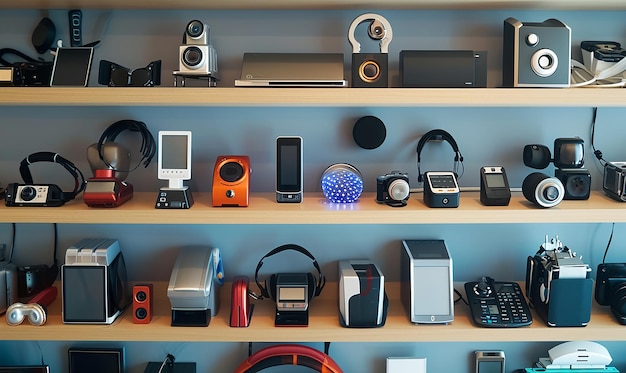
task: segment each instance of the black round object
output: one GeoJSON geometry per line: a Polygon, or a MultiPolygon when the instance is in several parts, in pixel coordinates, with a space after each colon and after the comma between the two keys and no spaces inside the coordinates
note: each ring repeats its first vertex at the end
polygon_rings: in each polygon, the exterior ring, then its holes
{"type": "Polygon", "coordinates": [[[380,146],[384,141],[386,137],[386,128],[383,122],[378,118],[374,116],[364,116],[357,120],[353,128],[353,136],[355,141],[361,148],[368,149],[374,149],[380,146]]]}
{"type": "Polygon", "coordinates": [[[221,167],[219,172],[220,176],[224,181],[229,182],[234,182],[242,178],[245,174],[244,169],[238,162],[228,162],[221,167]]]}
{"type": "Polygon", "coordinates": [[[544,169],[550,164],[551,160],[551,154],[549,148],[544,145],[536,144],[525,145],[523,152],[523,161],[526,166],[537,169],[544,169]]]}
{"type": "Polygon", "coordinates": [[[183,53],[183,61],[187,66],[192,67],[200,65],[203,60],[203,54],[199,47],[194,46],[186,48],[183,53]]]}
{"type": "Polygon", "coordinates": [[[56,28],[54,24],[50,18],[45,17],[38,24],[33,32],[31,37],[31,41],[33,45],[39,54],[43,54],[49,50],[55,40],[56,36],[56,28]]]}

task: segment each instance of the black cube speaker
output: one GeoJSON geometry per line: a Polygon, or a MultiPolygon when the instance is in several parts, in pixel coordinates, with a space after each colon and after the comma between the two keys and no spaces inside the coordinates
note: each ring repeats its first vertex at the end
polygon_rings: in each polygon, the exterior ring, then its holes
{"type": "Polygon", "coordinates": [[[388,75],[388,53],[354,53],[352,56],[352,77],[351,86],[356,88],[375,87],[379,88],[384,87],[388,87],[389,76],[388,75]]]}
{"type": "Polygon", "coordinates": [[[503,86],[508,87],[569,87],[570,81],[571,35],[571,29],[561,21],[554,19],[549,19],[540,23],[524,23],[514,18],[509,18],[504,21],[503,50],[503,86]]]}
{"type": "Polygon", "coordinates": [[[86,372],[95,373],[125,373],[125,365],[124,348],[91,348],[70,347],[68,350],[68,359],[69,373],[82,373],[86,372]]]}
{"type": "Polygon", "coordinates": [[[584,200],[589,199],[591,187],[591,176],[588,170],[583,168],[579,168],[575,169],[555,169],[555,177],[559,179],[563,185],[565,190],[565,193],[563,197],[564,200],[584,200]]]}

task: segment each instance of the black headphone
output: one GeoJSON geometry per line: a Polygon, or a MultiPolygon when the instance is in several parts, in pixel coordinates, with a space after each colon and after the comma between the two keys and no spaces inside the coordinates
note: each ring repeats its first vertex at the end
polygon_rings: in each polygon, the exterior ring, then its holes
{"type": "Polygon", "coordinates": [[[455,140],[451,134],[444,130],[440,129],[434,129],[424,134],[420,139],[417,146],[417,158],[418,180],[419,184],[423,182],[423,176],[421,172],[421,152],[426,143],[430,141],[437,140],[444,140],[448,142],[451,146],[455,154],[454,159],[454,172],[458,177],[458,172],[459,164],[462,165],[463,157],[455,140]]]}
{"type": "Polygon", "coordinates": [[[154,138],[143,122],[128,119],[118,121],[109,126],[102,134],[97,144],[97,148],[100,159],[104,162],[106,166],[118,172],[130,172],[135,170],[143,163],[144,167],[147,167],[150,163],[156,152],[156,144],[154,138]],[[127,130],[140,133],[142,137],[142,144],[140,150],[142,157],[137,164],[137,165],[129,170],[116,170],[105,158],[103,151],[103,145],[109,141],[113,142],[119,134],[127,130]]]}
{"type": "Polygon", "coordinates": [[[63,202],[66,202],[74,199],[78,194],[84,190],[85,186],[85,180],[82,173],[73,163],[59,155],[58,153],[46,152],[38,152],[30,155],[21,161],[19,170],[22,178],[25,184],[34,184],[32,176],[29,169],[29,165],[36,162],[53,162],[61,165],[75,178],[75,185],[72,192],[62,192],[61,198],[63,202]]]}
{"type": "Polygon", "coordinates": [[[313,274],[309,272],[307,275],[309,286],[309,290],[308,299],[310,300],[314,297],[320,294],[325,284],[325,279],[321,271],[319,264],[311,253],[301,246],[294,244],[285,244],[274,249],[261,258],[257,265],[255,273],[255,280],[263,298],[269,298],[275,301],[276,299],[276,274],[272,274],[269,279],[269,283],[266,279],[266,285],[264,288],[259,281],[258,276],[259,271],[263,264],[264,259],[284,251],[291,250],[296,251],[308,257],[313,261],[313,265],[317,271],[318,275],[317,281],[313,274]]]}

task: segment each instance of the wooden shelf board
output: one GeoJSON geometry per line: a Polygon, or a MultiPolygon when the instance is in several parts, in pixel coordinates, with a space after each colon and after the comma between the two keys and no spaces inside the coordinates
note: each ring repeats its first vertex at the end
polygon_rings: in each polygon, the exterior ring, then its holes
{"type": "Polygon", "coordinates": [[[494,0],[390,0],[381,2],[370,0],[266,0],[262,1],[254,0],[237,0],[233,1],[217,0],[182,0],[175,2],[164,0],[141,0],[135,1],[111,0],[31,0],[15,1],[1,0],[0,8],[55,9],[68,9],[72,8],[95,9],[268,9],[272,10],[285,9],[359,9],[363,8],[374,9],[556,9],[626,9],[626,4],[620,0],[600,0],[594,1],[572,0],[516,0],[510,1],[494,0]]]}
{"type": "Polygon", "coordinates": [[[249,88],[221,87],[207,88],[191,87],[187,88],[179,87],[126,87],[122,88],[100,87],[0,87],[0,106],[137,106],[198,107],[382,107],[563,107],[588,107],[599,106],[622,107],[626,106],[626,93],[624,89],[602,88],[571,88],[567,89],[529,88],[469,88],[465,89],[371,88],[249,88]]]}
{"type": "Polygon", "coordinates": [[[170,302],[166,295],[167,283],[155,283],[154,316],[150,324],[133,324],[131,312],[128,308],[112,325],[68,325],[62,323],[60,297],[49,307],[48,320],[44,326],[36,327],[27,323],[19,326],[19,330],[0,322],[0,340],[76,341],[201,342],[317,342],[321,341],[338,342],[502,342],[579,340],[618,341],[626,339],[626,329],[621,327],[612,317],[607,307],[594,306],[591,322],[585,327],[552,328],[547,326],[533,313],[534,320],[532,326],[512,329],[493,329],[474,326],[471,321],[468,306],[459,302],[455,307],[455,318],[452,323],[438,325],[412,324],[400,302],[399,283],[387,283],[387,293],[390,299],[389,313],[385,325],[379,328],[344,328],[339,325],[337,297],[337,283],[328,283],[319,298],[314,298],[310,305],[310,322],[308,327],[283,327],[278,330],[274,325],[274,306],[271,300],[256,301],[250,326],[246,328],[233,328],[229,327],[230,297],[230,283],[225,284],[221,291],[221,307],[216,317],[212,319],[208,327],[171,327],[170,302]]]}
{"type": "Polygon", "coordinates": [[[335,204],[327,202],[320,193],[306,193],[302,204],[280,204],[275,202],[273,193],[252,194],[249,207],[212,207],[210,193],[194,193],[195,204],[189,209],[162,210],[154,208],[156,193],[142,192],[136,194],[130,201],[116,208],[90,208],[84,204],[81,197],[62,206],[45,208],[0,206],[0,223],[45,223],[78,224],[322,224],[471,224],[532,223],[587,223],[626,222],[626,204],[612,200],[601,192],[593,192],[590,200],[574,201],[563,201],[556,207],[545,209],[537,207],[529,202],[519,193],[514,192],[509,206],[484,206],[480,203],[478,192],[463,192],[459,208],[429,208],[423,203],[421,193],[412,195],[406,207],[394,208],[376,203],[374,193],[366,193],[354,204],[335,204]]]}

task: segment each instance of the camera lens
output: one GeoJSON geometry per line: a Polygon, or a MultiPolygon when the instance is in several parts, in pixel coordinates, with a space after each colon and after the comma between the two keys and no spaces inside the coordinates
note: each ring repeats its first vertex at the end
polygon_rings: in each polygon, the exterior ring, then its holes
{"type": "Polygon", "coordinates": [[[187,33],[190,37],[195,38],[201,36],[204,30],[204,26],[200,21],[196,20],[194,20],[189,23],[187,27],[187,33]]]}
{"type": "Polygon", "coordinates": [[[191,46],[186,48],[183,53],[182,59],[184,64],[190,67],[194,67],[200,65],[203,60],[203,54],[200,48],[195,46],[191,46]]]}
{"type": "Polygon", "coordinates": [[[37,195],[37,192],[35,188],[31,186],[26,186],[24,187],[23,187],[20,193],[20,198],[24,201],[30,201],[34,199],[37,195]]]}
{"type": "Polygon", "coordinates": [[[239,163],[235,162],[229,162],[225,164],[220,168],[220,176],[224,181],[229,182],[234,182],[242,178],[244,174],[244,169],[239,163]]]}
{"type": "Polygon", "coordinates": [[[141,291],[137,292],[135,297],[138,302],[143,302],[147,299],[147,295],[144,291],[141,291]]]}

